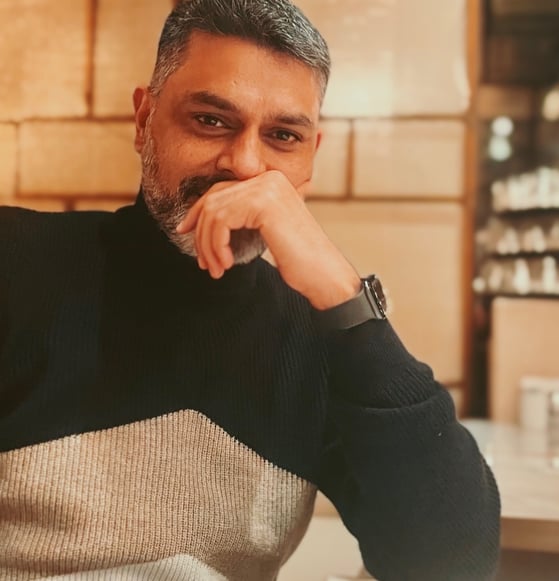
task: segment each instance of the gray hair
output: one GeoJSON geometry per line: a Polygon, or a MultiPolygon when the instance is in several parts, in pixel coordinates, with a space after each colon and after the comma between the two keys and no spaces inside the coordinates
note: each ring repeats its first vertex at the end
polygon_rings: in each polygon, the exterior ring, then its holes
{"type": "Polygon", "coordinates": [[[288,0],[180,0],[165,22],[159,42],[157,58],[150,88],[153,95],[158,95],[166,81],[182,64],[189,40],[194,30],[222,36],[232,36],[249,40],[258,45],[289,56],[308,66],[317,74],[323,99],[329,77],[331,63],[327,44],[321,35],[302,12],[288,0]]]}

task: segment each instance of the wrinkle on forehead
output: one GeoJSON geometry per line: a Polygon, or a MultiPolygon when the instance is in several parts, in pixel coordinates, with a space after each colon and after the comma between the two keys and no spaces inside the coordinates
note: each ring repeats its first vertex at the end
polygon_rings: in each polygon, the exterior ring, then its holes
{"type": "Polygon", "coordinates": [[[265,110],[273,111],[276,116],[287,114],[296,116],[305,115],[316,124],[319,116],[321,97],[320,84],[315,71],[306,65],[289,56],[246,40],[235,37],[219,37],[204,33],[195,33],[191,39],[182,65],[169,78],[162,92],[172,93],[173,100],[179,100],[184,97],[186,91],[193,93],[205,91],[228,101],[245,113],[257,113],[265,110]]]}

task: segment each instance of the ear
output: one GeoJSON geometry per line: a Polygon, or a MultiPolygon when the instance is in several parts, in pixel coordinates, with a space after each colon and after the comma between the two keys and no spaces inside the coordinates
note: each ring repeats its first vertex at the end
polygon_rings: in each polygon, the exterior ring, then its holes
{"type": "Polygon", "coordinates": [[[147,120],[151,111],[151,96],[147,87],[137,87],[133,94],[133,102],[134,106],[136,131],[134,143],[135,149],[138,153],[141,153],[145,142],[145,130],[147,120]]]}
{"type": "Polygon", "coordinates": [[[321,130],[319,130],[317,134],[315,149],[315,154],[318,150],[322,141],[323,134],[321,130]]]}

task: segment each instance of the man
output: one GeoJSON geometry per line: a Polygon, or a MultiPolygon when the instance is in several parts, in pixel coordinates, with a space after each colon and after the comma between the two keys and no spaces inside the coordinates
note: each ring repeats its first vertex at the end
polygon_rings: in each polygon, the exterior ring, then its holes
{"type": "Polygon", "coordinates": [[[319,114],[331,64],[324,40],[299,11],[286,0],[195,0],[180,3],[165,23],[151,86],[135,90],[136,146],[143,163],[142,187],[135,205],[110,213],[43,214],[7,207],[0,212],[0,479],[0,579],[183,579],[257,581],[273,580],[304,534],[318,488],[335,503],[348,529],[357,537],[367,569],[382,581],[482,580],[492,578],[498,553],[499,501],[495,483],[471,436],[456,421],[452,401],[427,368],[406,352],[385,317],[379,281],[372,276],[364,283],[310,215],[303,202],[320,138],[319,114]],[[258,257],[267,246],[278,269],[258,257]]]}

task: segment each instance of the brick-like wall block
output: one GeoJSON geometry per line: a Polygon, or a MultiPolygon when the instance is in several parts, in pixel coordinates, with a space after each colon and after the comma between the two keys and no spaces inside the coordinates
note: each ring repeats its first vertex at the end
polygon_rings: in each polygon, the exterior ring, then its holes
{"type": "Polygon", "coordinates": [[[134,198],[125,199],[105,200],[96,199],[81,200],[73,204],[73,209],[79,211],[106,211],[113,212],[122,207],[134,203],[134,198]]]}
{"type": "Polygon", "coordinates": [[[326,232],[362,275],[376,273],[381,277],[388,291],[393,308],[390,319],[406,345],[414,355],[434,367],[437,377],[443,382],[458,383],[464,380],[463,359],[463,327],[462,244],[463,228],[462,207],[457,203],[399,203],[310,201],[308,206],[326,232]]]}
{"type": "Polygon", "coordinates": [[[33,210],[45,212],[62,212],[67,209],[66,205],[62,199],[41,199],[19,198],[3,199],[5,198],[0,197],[0,206],[2,205],[20,207],[33,210]]]}
{"type": "Polygon", "coordinates": [[[459,121],[426,121],[362,120],[356,122],[355,164],[354,171],[354,191],[357,196],[432,196],[444,198],[456,198],[462,195],[463,187],[465,125],[459,121]]]}
{"type": "Polygon", "coordinates": [[[329,44],[333,63],[331,84],[326,97],[324,113],[329,116],[373,116],[399,114],[460,114],[467,109],[470,98],[466,62],[466,0],[405,0],[389,1],[357,0],[298,0],[298,4],[323,34],[329,44]]]}
{"type": "Polygon", "coordinates": [[[77,195],[101,195],[106,194],[131,195],[137,191],[140,178],[140,161],[133,147],[134,123],[62,122],[29,122],[22,125],[20,132],[21,163],[20,170],[22,194],[50,195],[54,194],[77,195]]]}
{"type": "Polygon", "coordinates": [[[338,120],[326,120],[321,123],[323,136],[316,156],[312,184],[312,195],[327,196],[342,196],[347,193],[348,179],[347,180],[351,125],[350,121],[338,120]]]}
{"type": "Polygon", "coordinates": [[[0,4],[0,52],[2,59],[0,66],[0,120],[19,120],[32,117],[83,116],[87,111],[86,96],[87,88],[87,58],[89,30],[88,12],[90,0],[3,0],[0,4]]]}
{"type": "Polygon", "coordinates": [[[132,115],[132,92],[136,86],[149,83],[156,55],[158,39],[165,19],[172,8],[172,0],[99,0],[95,54],[94,111],[96,116],[113,115],[132,115]]]}
{"type": "Polygon", "coordinates": [[[0,124],[0,196],[4,197],[8,197],[13,195],[15,191],[17,164],[17,130],[15,125],[5,124],[0,124]]]}

